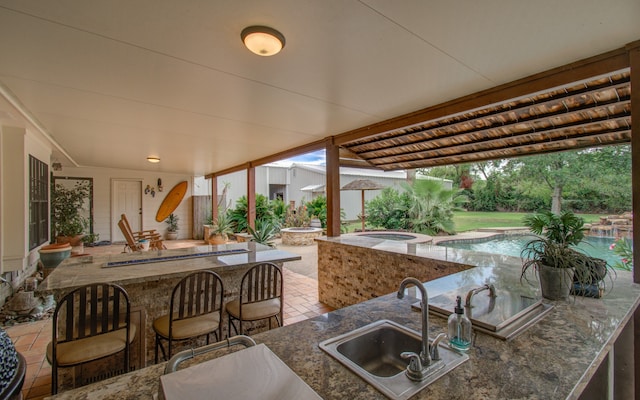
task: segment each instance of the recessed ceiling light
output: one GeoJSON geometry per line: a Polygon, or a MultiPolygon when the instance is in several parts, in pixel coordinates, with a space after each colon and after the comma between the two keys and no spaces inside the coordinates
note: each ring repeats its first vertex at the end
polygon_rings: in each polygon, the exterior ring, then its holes
{"type": "Polygon", "coordinates": [[[158,163],[160,162],[160,158],[158,157],[149,156],[148,158],[147,156],[147,161],[153,163],[158,163]]]}
{"type": "Polygon", "coordinates": [[[285,46],[285,37],[279,32],[272,28],[264,26],[251,26],[244,29],[241,33],[241,37],[243,42],[248,49],[254,53],[261,56],[271,56],[277,54],[285,46]]]}

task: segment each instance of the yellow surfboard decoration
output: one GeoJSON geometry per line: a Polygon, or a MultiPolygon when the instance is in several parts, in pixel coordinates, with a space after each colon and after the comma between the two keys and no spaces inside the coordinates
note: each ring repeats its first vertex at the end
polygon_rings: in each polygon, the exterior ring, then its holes
{"type": "Polygon", "coordinates": [[[188,181],[184,181],[179,183],[173,188],[167,194],[160,206],[157,212],[156,217],[156,222],[161,222],[165,220],[170,214],[174,212],[184,197],[186,193],[188,186],[188,181]]]}

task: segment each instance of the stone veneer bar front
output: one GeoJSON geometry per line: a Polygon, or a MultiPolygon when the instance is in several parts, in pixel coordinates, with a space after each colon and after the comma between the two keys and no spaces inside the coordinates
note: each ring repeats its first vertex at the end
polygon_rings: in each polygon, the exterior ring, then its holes
{"type": "Polygon", "coordinates": [[[393,292],[404,278],[409,276],[414,277],[423,282],[429,281],[459,272],[473,267],[473,264],[457,262],[438,255],[442,247],[424,243],[409,243],[401,241],[379,239],[370,237],[344,235],[339,237],[316,239],[318,246],[318,285],[320,302],[335,308],[340,308],[351,305],[393,292]]]}

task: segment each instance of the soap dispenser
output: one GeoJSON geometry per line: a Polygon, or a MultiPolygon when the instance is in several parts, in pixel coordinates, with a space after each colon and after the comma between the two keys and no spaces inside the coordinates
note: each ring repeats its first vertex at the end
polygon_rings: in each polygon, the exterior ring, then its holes
{"type": "Polygon", "coordinates": [[[464,310],[461,304],[461,296],[457,296],[454,312],[448,319],[448,331],[449,343],[452,348],[465,352],[471,347],[472,333],[472,326],[471,322],[464,313],[464,310]]]}

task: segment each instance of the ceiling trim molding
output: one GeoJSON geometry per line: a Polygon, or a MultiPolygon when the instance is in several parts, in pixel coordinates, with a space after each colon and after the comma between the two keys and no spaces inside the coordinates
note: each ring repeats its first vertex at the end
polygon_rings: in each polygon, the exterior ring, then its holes
{"type": "Polygon", "coordinates": [[[52,136],[46,129],[20,101],[7,86],[0,82],[0,94],[30,125],[42,135],[43,135],[46,140],[61,153],[76,167],[80,166],[52,136]]]}

